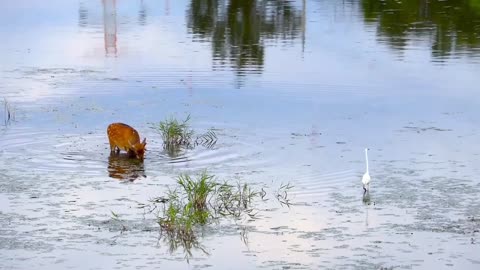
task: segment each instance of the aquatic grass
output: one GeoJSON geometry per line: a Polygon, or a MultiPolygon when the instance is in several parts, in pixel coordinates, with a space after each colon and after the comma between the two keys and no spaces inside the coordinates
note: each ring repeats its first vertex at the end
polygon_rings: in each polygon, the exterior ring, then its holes
{"type": "Polygon", "coordinates": [[[157,220],[162,230],[169,231],[177,231],[178,234],[190,238],[195,226],[203,226],[221,218],[225,218],[229,217],[238,218],[245,214],[252,219],[255,215],[252,205],[254,199],[259,193],[254,191],[248,184],[237,183],[236,185],[231,185],[226,182],[220,183],[216,180],[215,176],[211,175],[204,171],[195,177],[185,174],[180,175],[177,180],[177,188],[168,191],[166,196],[155,198],[150,201],[155,206],[152,206],[150,212],[154,209],[158,209],[157,204],[163,204],[163,210],[158,213],[157,220]]]}
{"type": "Polygon", "coordinates": [[[178,188],[168,192],[168,205],[164,211],[163,216],[159,217],[159,224],[163,229],[170,230],[177,230],[182,231],[186,234],[192,231],[193,226],[197,224],[203,225],[207,223],[211,214],[211,213],[207,206],[207,201],[214,191],[217,184],[214,180],[214,176],[204,171],[196,178],[192,178],[191,176],[184,174],[179,176],[177,180],[178,188]]]}
{"type": "Polygon", "coordinates": [[[191,256],[192,258],[192,250],[196,249],[202,251],[205,255],[209,255],[205,248],[201,245],[199,240],[196,234],[192,230],[178,229],[169,229],[167,230],[161,230],[158,241],[162,240],[168,245],[170,253],[175,252],[178,248],[182,248],[185,253],[185,259],[188,263],[191,256]]]}
{"type": "Polygon", "coordinates": [[[185,258],[188,262],[190,257],[192,256],[192,249],[198,249],[202,251],[206,254],[208,254],[199,242],[193,227],[199,219],[196,217],[200,214],[191,211],[191,204],[183,205],[181,200],[179,200],[179,195],[176,190],[170,192],[168,200],[160,200],[164,205],[164,210],[157,218],[157,222],[161,228],[159,240],[162,239],[168,244],[171,254],[181,246],[185,252],[185,258]]]}
{"type": "Polygon", "coordinates": [[[111,210],[110,211],[112,216],[111,218],[114,222],[118,223],[121,227],[121,228],[120,232],[122,233],[128,230],[127,229],[127,228],[124,223],[121,219],[119,215],[111,210]]]}
{"type": "Polygon", "coordinates": [[[164,148],[168,150],[169,155],[174,156],[178,155],[182,147],[185,148],[192,148],[198,146],[203,146],[207,148],[212,148],[216,144],[217,140],[217,135],[213,129],[208,130],[206,133],[198,135],[194,138],[195,133],[191,127],[189,123],[191,119],[190,114],[183,120],[178,120],[174,117],[161,121],[157,124],[153,125],[154,129],[161,134],[164,146],[164,148]]]}
{"type": "Polygon", "coordinates": [[[240,228],[239,235],[240,233],[240,238],[245,245],[248,246],[249,244],[249,239],[248,235],[249,231],[247,226],[241,226],[240,228]]]}
{"type": "Polygon", "coordinates": [[[284,206],[290,207],[291,203],[290,199],[288,197],[288,191],[294,187],[289,183],[285,184],[282,183],[279,188],[276,192],[276,198],[281,205],[284,206]]]}
{"type": "Polygon", "coordinates": [[[216,193],[217,195],[214,209],[215,213],[223,217],[227,217],[230,216],[236,218],[240,218],[244,214],[248,215],[251,219],[255,218],[256,213],[252,207],[253,201],[256,197],[259,197],[260,193],[254,190],[246,183],[242,184],[238,181],[236,186],[229,184],[226,182],[218,186],[216,193]]]}
{"type": "Polygon", "coordinates": [[[187,194],[188,200],[193,206],[195,211],[205,210],[207,205],[207,198],[215,189],[218,184],[213,180],[214,176],[208,174],[204,170],[199,176],[196,180],[192,179],[189,175],[184,174],[179,176],[177,182],[183,189],[186,194],[187,194]]]}
{"type": "Polygon", "coordinates": [[[188,145],[191,143],[192,137],[194,133],[190,127],[188,123],[191,118],[189,114],[184,121],[180,121],[172,117],[160,122],[156,128],[161,134],[163,142],[166,147],[171,147],[184,145],[188,145]]]}
{"type": "MultiPolygon", "coordinates": [[[[183,247],[186,252],[186,257],[190,256],[190,248],[202,249],[198,242],[197,232],[201,227],[210,225],[224,219],[232,219],[236,224],[240,221],[250,221],[256,219],[257,211],[254,206],[257,200],[267,201],[265,189],[257,190],[250,185],[239,181],[233,184],[227,181],[219,182],[215,176],[204,171],[194,176],[183,174],[179,175],[174,189],[169,189],[164,196],[151,199],[149,204],[141,204],[140,208],[148,209],[149,214],[155,212],[157,222],[160,227],[161,234],[169,244],[173,252],[178,247],[183,247]]],[[[283,205],[291,206],[288,191],[293,187],[289,184],[281,184],[280,188],[272,195],[283,205]]],[[[244,243],[248,242],[245,230],[241,236],[244,243]]]]}
{"type": "Polygon", "coordinates": [[[166,151],[167,155],[171,158],[176,158],[180,156],[181,156],[184,151],[181,146],[175,145],[166,145],[164,144],[163,146],[166,151]]]}

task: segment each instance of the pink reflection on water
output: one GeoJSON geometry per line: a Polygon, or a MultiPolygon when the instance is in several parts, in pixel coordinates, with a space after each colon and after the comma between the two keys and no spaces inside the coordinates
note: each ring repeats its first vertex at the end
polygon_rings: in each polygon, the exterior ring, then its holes
{"type": "Polygon", "coordinates": [[[104,34],[105,50],[106,56],[117,56],[117,31],[116,8],[116,0],[102,0],[103,6],[104,30],[104,34]]]}

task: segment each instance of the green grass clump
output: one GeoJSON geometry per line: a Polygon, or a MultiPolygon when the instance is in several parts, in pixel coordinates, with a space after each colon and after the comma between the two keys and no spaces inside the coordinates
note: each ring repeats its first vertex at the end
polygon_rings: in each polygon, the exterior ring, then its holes
{"type": "MultiPolygon", "coordinates": [[[[177,231],[179,234],[187,236],[192,233],[195,225],[205,225],[222,217],[230,217],[239,218],[243,214],[247,214],[250,218],[254,218],[253,207],[253,199],[260,194],[252,190],[248,184],[243,184],[231,185],[226,182],[222,183],[217,182],[214,176],[204,171],[195,178],[185,174],[178,177],[177,181],[178,187],[174,190],[169,192],[166,199],[161,200],[165,205],[163,212],[158,217],[158,222],[161,228],[167,231],[177,231]]],[[[159,200],[152,200],[155,202],[161,201],[159,200]]]]}
{"type": "Polygon", "coordinates": [[[164,229],[168,231],[175,230],[185,234],[192,232],[193,226],[198,224],[202,225],[206,224],[211,216],[211,212],[208,206],[208,201],[214,194],[215,188],[217,184],[214,180],[214,176],[203,172],[195,179],[187,175],[180,175],[177,180],[179,187],[173,191],[170,191],[168,195],[168,205],[164,211],[163,216],[159,217],[159,225],[164,229]]]}
{"type": "Polygon", "coordinates": [[[182,121],[179,121],[173,117],[169,119],[160,122],[156,128],[161,133],[164,145],[168,147],[179,146],[184,145],[188,145],[191,143],[194,132],[190,127],[188,123],[190,119],[190,115],[188,115],[186,119],[182,121]]]}
{"type": "Polygon", "coordinates": [[[192,148],[200,145],[208,148],[212,148],[216,144],[217,140],[217,136],[213,129],[209,130],[205,133],[194,137],[195,132],[191,128],[189,124],[191,118],[189,114],[184,121],[180,121],[172,117],[163,121],[158,124],[152,127],[161,134],[165,150],[166,148],[170,156],[177,156],[181,148],[192,148]]]}
{"type": "MultiPolygon", "coordinates": [[[[190,248],[196,248],[204,251],[199,243],[195,231],[198,231],[199,227],[211,224],[223,219],[234,219],[236,223],[241,220],[248,221],[255,219],[256,213],[254,206],[257,198],[263,201],[267,201],[266,197],[266,193],[263,187],[259,193],[246,183],[242,183],[238,182],[232,185],[227,182],[218,182],[215,176],[204,171],[196,176],[192,176],[185,174],[180,175],[177,179],[177,185],[174,190],[169,190],[165,196],[152,199],[151,201],[152,205],[145,205],[141,208],[149,207],[151,212],[157,209],[157,221],[160,226],[164,241],[167,241],[173,250],[180,246],[184,248],[188,256],[190,255],[190,248]]],[[[288,191],[293,187],[288,184],[282,185],[275,195],[280,204],[289,206],[288,191]]]]}
{"type": "Polygon", "coordinates": [[[163,212],[163,216],[158,218],[158,224],[160,225],[162,238],[169,246],[170,252],[173,252],[181,246],[186,253],[185,258],[187,259],[192,256],[191,249],[199,249],[206,253],[199,243],[193,227],[198,221],[198,216],[202,214],[191,211],[191,204],[183,205],[179,201],[175,192],[172,192],[168,201],[168,205],[163,212]]]}
{"type": "Polygon", "coordinates": [[[199,211],[206,210],[207,206],[207,199],[209,195],[213,192],[218,184],[214,180],[214,176],[208,175],[205,171],[198,176],[197,180],[192,179],[189,175],[180,175],[177,182],[183,189],[187,196],[189,203],[191,203],[194,211],[199,211]]]}

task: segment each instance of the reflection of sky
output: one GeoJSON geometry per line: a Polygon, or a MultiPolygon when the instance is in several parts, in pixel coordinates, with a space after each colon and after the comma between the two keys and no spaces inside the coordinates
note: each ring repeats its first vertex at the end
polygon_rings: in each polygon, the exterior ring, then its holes
{"type": "MultiPolygon", "coordinates": [[[[102,1],[87,1],[79,3],[58,1],[46,6],[36,3],[32,7],[21,1],[16,4],[10,3],[5,7],[8,12],[0,18],[0,33],[7,41],[0,44],[2,71],[22,67],[71,67],[103,72],[89,76],[68,75],[39,79],[34,78],[16,79],[23,74],[7,73],[3,83],[14,89],[22,88],[23,102],[46,98],[53,99],[60,94],[65,96],[99,93],[110,95],[107,99],[97,99],[95,103],[112,110],[127,100],[148,101],[143,107],[144,122],[155,122],[160,115],[171,114],[180,103],[191,104],[188,109],[191,113],[203,116],[216,122],[234,122],[238,125],[275,129],[284,126],[288,129],[304,129],[306,125],[335,129],[339,118],[371,113],[376,115],[358,128],[381,134],[395,127],[388,125],[396,118],[404,123],[420,114],[428,118],[439,112],[462,110],[469,114],[474,114],[479,101],[476,97],[478,78],[476,66],[459,60],[441,66],[431,64],[429,48],[416,47],[406,51],[402,61],[385,46],[377,43],[375,34],[366,30],[355,6],[344,6],[326,2],[308,2],[305,52],[299,39],[291,45],[276,46],[274,41],[268,42],[263,74],[247,76],[242,92],[224,92],[235,85],[235,75],[227,70],[212,72],[211,48],[208,42],[192,42],[185,25],[185,10],[189,1],[117,1],[118,57],[105,57],[102,1]],[[204,100],[222,108],[222,115],[215,110],[205,108],[198,100],[204,100]],[[159,95],[157,90],[166,91],[174,89],[188,89],[188,95],[167,92],[159,95]],[[163,103],[165,98],[176,101],[158,109],[156,103],[163,103]],[[138,20],[139,12],[146,15],[145,24],[138,20]],[[105,78],[120,78],[122,81],[102,80],[105,78]],[[67,87],[69,82],[78,82],[67,87]]],[[[378,138],[361,136],[372,144],[378,138]]],[[[135,114],[126,120],[135,121],[135,114]]],[[[469,116],[468,121],[479,122],[469,116]]],[[[353,134],[349,140],[358,140],[353,134]]],[[[87,121],[81,118],[76,121],[87,121]]]]}
{"type": "MultiPolygon", "coordinates": [[[[290,45],[275,46],[273,41],[268,42],[263,74],[247,76],[242,92],[223,92],[235,86],[235,75],[227,70],[212,72],[211,48],[208,42],[191,42],[192,38],[187,34],[185,12],[188,1],[116,1],[118,29],[118,57],[105,57],[102,1],[85,1],[80,3],[57,1],[47,6],[36,2],[30,5],[23,1],[2,4],[8,12],[0,18],[0,33],[6,41],[0,44],[1,70],[10,70],[20,67],[36,68],[69,67],[105,72],[86,77],[73,74],[41,79],[16,79],[23,74],[8,73],[3,78],[5,86],[21,88],[24,101],[59,95],[91,94],[100,92],[104,94],[115,93],[110,99],[96,101],[109,108],[112,100],[132,99],[133,89],[138,88],[144,92],[135,98],[156,100],[157,90],[188,89],[191,96],[212,100],[224,108],[225,121],[237,121],[260,127],[270,123],[272,127],[283,124],[303,126],[302,120],[336,123],[329,117],[340,108],[343,113],[354,115],[370,112],[381,112],[387,118],[375,120],[386,123],[399,113],[407,119],[429,109],[474,108],[478,103],[476,96],[478,81],[477,66],[465,62],[461,59],[441,66],[431,64],[429,48],[416,47],[406,51],[402,61],[384,45],[378,44],[374,33],[367,31],[355,6],[334,4],[330,2],[309,2],[307,6],[306,44],[303,53],[300,39],[290,45]],[[124,81],[101,81],[105,78],[118,78],[124,81]],[[145,14],[145,25],[138,19],[139,14],[145,14]],[[68,87],[62,87],[69,82],[79,82],[68,87]],[[246,104],[255,110],[244,110],[246,104]],[[283,107],[289,107],[286,111],[277,111],[283,107]]],[[[178,93],[169,98],[178,100],[178,93]]]]}
{"type": "MultiPolygon", "coordinates": [[[[227,154],[233,161],[224,162],[227,169],[218,173],[228,174],[233,170],[262,170],[269,177],[282,180],[296,179],[299,173],[306,174],[307,185],[322,178],[314,178],[315,174],[348,169],[356,173],[363,170],[363,146],[371,146],[372,173],[383,172],[382,164],[390,160],[401,160],[404,167],[411,168],[410,160],[459,161],[467,168],[459,168],[447,163],[447,177],[456,168],[469,177],[477,166],[479,147],[473,134],[478,134],[478,82],[478,66],[461,58],[442,65],[431,64],[429,47],[413,46],[400,58],[385,45],[377,43],[376,34],[365,27],[356,6],[344,6],[332,1],[308,1],[305,49],[299,39],[288,45],[278,41],[269,41],[266,45],[265,63],[262,74],[246,75],[242,89],[235,89],[237,78],[228,67],[221,71],[212,71],[211,45],[207,42],[193,42],[186,26],[185,10],[189,1],[136,1],[118,0],[116,13],[118,54],[114,57],[105,55],[102,1],[58,1],[5,1],[1,3],[0,30],[0,97],[7,95],[27,115],[18,124],[40,131],[74,134],[75,139],[89,132],[104,140],[105,126],[114,120],[134,123],[142,135],[159,140],[158,136],[147,125],[175,114],[182,116],[191,113],[194,125],[223,128],[248,142],[243,149],[224,147],[227,154]],[[76,72],[56,74],[48,70],[43,74],[30,74],[36,68],[74,68],[76,72]],[[404,126],[435,127],[454,131],[414,133],[404,126]],[[292,138],[292,133],[309,134],[317,132],[322,134],[316,137],[300,136],[292,138]],[[236,156],[260,152],[258,156],[235,160],[236,156]],[[242,167],[246,163],[256,165],[257,159],[268,164],[242,167]],[[96,71],[83,76],[78,70],[96,71]]],[[[267,228],[285,224],[306,231],[322,230],[328,225],[318,209],[298,207],[301,216],[314,218],[299,221],[283,219],[266,220],[262,225],[267,228]]],[[[251,234],[252,242],[263,244],[262,260],[278,259],[278,252],[285,250],[288,242],[301,245],[309,242],[287,234],[281,236],[286,242],[279,246],[276,235],[251,234]]],[[[102,162],[96,168],[105,165],[107,152],[102,152],[108,141],[102,140],[78,147],[102,162]]],[[[152,174],[164,176],[163,165],[151,158],[146,160],[147,185],[152,184],[152,174]]],[[[80,192],[84,204],[101,201],[110,188],[93,192],[87,188],[80,192]]],[[[155,192],[141,183],[132,186],[139,200],[155,192]]],[[[227,249],[217,248],[212,256],[216,266],[226,263],[227,249]]],[[[370,226],[376,226],[385,219],[372,210],[370,214],[370,226]]],[[[340,184],[355,187],[356,176],[352,174],[340,184]]],[[[221,167],[219,164],[192,160],[192,167],[204,164],[221,167]]],[[[15,145],[5,150],[6,141],[0,143],[5,154],[15,151],[15,145]]],[[[245,256],[234,260],[247,264],[253,263],[245,256]]],[[[129,198],[129,189],[118,188],[115,181],[115,187],[129,198]]],[[[438,173],[430,170],[421,175],[425,177],[438,173]]],[[[98,209],[81,208],[89,214],[98,209]]],[[[57,147],[48,157],[59,155],[57,147]]],[[[158,153],[152,151],[146,155],[155,158],[158,153]]],[[[352,197],[357,195],[353,187],[350,191],[352,197]]],[[[0,205],[6,200],[0,195],[0,205]]],[[[243,247],[233,247],[235,253],[243,247]]],[[[39,152],[46,151],[42,148],[33,149],[39,152]]],[[[315,261],[314,257],[300,258],[315,261]]],[[[108,193],[114,198],[119,194],[108,193]]]]}
{"type": "MultiPolygon", "coordinates": [[[[105,58],[103,31],[103,15],[101,1],[70,2],[56,1],[46,6],[36,0],[31,6],[23,1],[1,4],[7,11],[0,18],[0,31],[4,41],[0,45],[3,68],[15,68],[19,66],[61,66],[73,66],[112,70],[122,75],[142,77],[147,66],[155,74],[160,75],[169,70],[186,71],[193,70],[209,72],[212,68],[211,50],[209,43],[192,43],[185,25],[185,10],[188,1],[117,1],[118,39],[118,57],[114,59],[105,58]],[[142,9],[146,17],[144,27],[138,20],[142,9]],[[84,18],[80,18],[79,9],[86,14],[84,18]],[[168,5],[169,15],[164,14],[168,5]],[[79,20],[86,21],[79,24],[79,20]]],[[[251,80],[264,82],[275,87],[282,85],[305,89],[343,92],[355,94],[376,94],[389,95],[392,91],[406,93],[450,94],[457,95],[461,92],[471,93],[476,91],[477,74],[476,66],[467,64],[461,59],[442,66],[431,65],[429,48],[418,46],[404,52],[403,62],[385,46],[377,43],[374,32],[367,32],[355,7],[343,7],[330,3],[308,2],[305,53],[299,39],[292,45],[275,46],[275,42],[269,42],[265,58],[264,73],[260,76],[253,74],[251,80]]],[[[214,71],[205,76],[210,79],[217,76],[214,71]]]]}

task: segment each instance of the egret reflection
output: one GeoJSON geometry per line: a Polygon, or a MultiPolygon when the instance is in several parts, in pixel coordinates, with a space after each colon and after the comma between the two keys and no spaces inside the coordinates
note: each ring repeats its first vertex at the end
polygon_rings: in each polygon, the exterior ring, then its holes
{"type": "Polygon", "coordinates": [[[366,192],[364,192],[362,198],[362,202],[367,205],[370,205],[371,203],[371,199],[370,192],[368,191],[366,192]]]}

